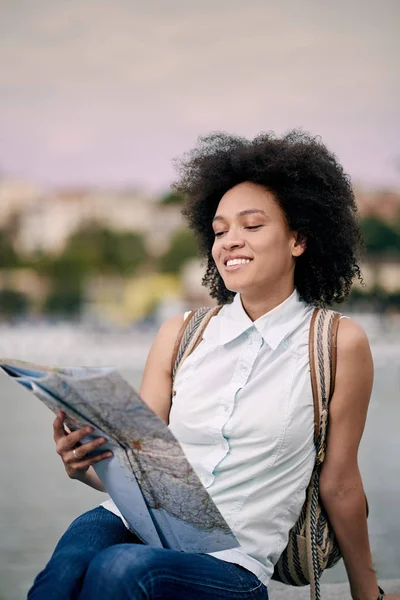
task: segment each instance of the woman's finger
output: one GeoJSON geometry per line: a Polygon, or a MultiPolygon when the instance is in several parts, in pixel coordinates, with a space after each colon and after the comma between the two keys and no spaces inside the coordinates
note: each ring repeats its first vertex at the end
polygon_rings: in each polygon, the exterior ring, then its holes
{"type": "Polygon", "coordinates": [[[67,439],[69,447],[71,448],[80,442],[84,438],[88,435],[92,434],[93,432],[93,428],[89,426],[84,426],[67,435],[67,439]]]}
{"type": "Polygon", "coordinates": [[[107,459],[112,457],[112,451],[107,451],[100,454],[77,461],[75,457],[73,461],[69,462],[69,465],[73,466],[74,470],[77,471],[81,470],[85,470],[92,465],[101,461],[102,460],[107,459]]]}
{"type": "Polygon", "coordinates": [[[61,455],[65,452],[70,451],[76,445],[85,437],[93,432],[93,427],[87,426],[79,429],[71,433],[58,438],[56,442],[56,449],[57,453],[61,455]]]}
{"type": "Polygon", "coordinates": [[[53,423],[53,439],[57,444],[58,440],[66,436],[67,435],[64,429],[63,423],[64,423],[65,418],[65,414],[61,410],[57,415],[53,423]]]}
{"type": "Polygon", "coordinates": [[[76,460],[80,460],[107,442],[106,438],[102,437],[99,437],[76,448],[71,451],[76,460]]]}

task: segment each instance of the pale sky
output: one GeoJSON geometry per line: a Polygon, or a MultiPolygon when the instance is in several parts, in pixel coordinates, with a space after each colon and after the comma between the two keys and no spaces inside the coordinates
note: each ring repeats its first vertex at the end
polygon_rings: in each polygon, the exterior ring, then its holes
{"type": "Polygon", "coordinates": [[[198,136],[219,129],[252,137],[261,131],[273,130],[279,134],[297,126],[321,136],[324,142],[337,154],[355,182],[400,187],[400,76],[400,0],[0,0],[0,171],[50,185],[137,185],[153,191],[167,189],[174,176],[172,159],[193,146],[198,136]]]}

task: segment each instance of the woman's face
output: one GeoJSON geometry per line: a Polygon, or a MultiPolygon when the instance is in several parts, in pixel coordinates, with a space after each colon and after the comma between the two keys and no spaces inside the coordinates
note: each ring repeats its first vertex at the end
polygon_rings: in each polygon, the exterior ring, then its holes
{"type": "Polygon", "coordinates": [[[283,213],[271,192],[260,186],[247,181],[232,188],[221,198],[213,220],[215,239],[212,250],[212,255],[218,270],[228,290],[251,296],[268,293],[271,289],[293,289],[294,273],[294,257],[299,256],[304,250],[304,245],[297,243],[297,234],[289,230],[283,213]]]}

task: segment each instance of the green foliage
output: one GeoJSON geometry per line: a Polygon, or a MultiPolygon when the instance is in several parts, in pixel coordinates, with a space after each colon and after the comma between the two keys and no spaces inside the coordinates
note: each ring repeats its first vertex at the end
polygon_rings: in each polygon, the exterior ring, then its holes
{"type": "Polygon", "coordinates": [[[15,251],[12,243],[9,236],[6,231],[0,230],[0,268],[11,268],[17,266],[19,263],[18,257],[15,251]]]}
{"type": "Polygon", "coordinates": [[[366,247],[367,253],[373,254],[394,253],[400,253],[400,231],[384,222],[374,217],[367,217],[361,221],[361,227],[366,247]]]}
{"type": "Polygon", "coordinates": [[[133,274],[141,264],[146,260],[147,256],[143,236],[135,232],[119,232],[104,227],[91,224],[80,229],[70,237],[62,254],[54,257],[41,257],[36,266],[37,271],[50,277],[53,287],[52,291],[47,298],[43,308],[46,313],[69,316],[77,315],[80,311],[83,299],[82,294],[83,284],[86,277],[93,273],[111,273],[126,276],[133,274]]]}
{"type": "Polygon", "coordinates": [[[166,273],[178,273],[183,264],[189,259],[198,256],[198,250],[196,241],[192,232],[187,229],[183,229],[176,232],[173,236],[169,247],[166,253],[161,257],[159,265],[160,271],[166,273]]]}
{"type": "Polygon", "coordinates": [[[400,311],[400,290],[399,292],[395,292],[388,294],[388,301],[391,306],[396,307],[397,310],[400,311]]]}
{"type": "Polygon", "coordinates": [[[180,205],[184,202],[182,201],[184,200],[182,196],[172,191],[164,195],[160,200],[160,204],[167,205],[180,205]]]}
{"type": "Polygon", "coordinates": [[[4,316],[20,316],[25,315],[28,311],[30,307],[30,302],[29,297],[25,294],[21,292],[15,290],[9,289],[0,290],[0,314],[4,316]]]}
{"type": "Polygon", "coordinates": [[[136,232],[119,232],[94,225],[89,225],[74,233],[70,238],[63,255],[69,267],[73,266],[83,272],[95,271],[100,272],[110,272],[122,275],[129,275],[135,272],[138,267],[147,257],[143,236],[136,232]]]}
{"type": "Polygon", "coordinates": [[[77,288],[74,289],[66,287],[64,290],[60,289],[52,291],[48,296],[44,305],[43,309],[46,314],[64,316],[75,316],[79,314],[82,306],[82,292],[77,288]]]}
{"type": "Polygon", "coordinates": [[[144,240],[142,235],[136,232],[119,232],[94,225],[89,225],[75,232],[70,238],[62,254],[56,257],[43,260],[39,269],[57,281],[81,281],[87,275],[91,273],[113,273],[125,276],[133,274],[137,269],[147,258],[144,240]]]}
{"type": "MultiPolygon", "coordinates": [[[[396,292],[388,292],[377,284],[376,286],[367,288],[353,287],[349,298],[346,303],[350,308],[357,310],[364,309],[382,314],[393,309],[400,310],[400,291],[396,292]]],[[[336,305],[335,309],[341,312],[344,308],[340,305],[336,305]]]]}
{"type": "Polygon", "coordinates": [[[400,236],[400,215],[394,220],[393,224],[393,228],[396,233],[400,236]]]}

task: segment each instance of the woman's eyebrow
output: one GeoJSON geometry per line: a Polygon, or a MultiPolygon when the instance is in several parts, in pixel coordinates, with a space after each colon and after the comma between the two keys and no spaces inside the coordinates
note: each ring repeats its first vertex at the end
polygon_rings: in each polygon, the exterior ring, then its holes
{"type": "Polygon", "coordinates": [[[263,216],[267,217],[267,215],[263,210],[259,209],[248,209],[246,210],[241,211],[236,215],[239,216],[244,216],[250,214],[258,213],[263,215],[263,216]]]}
{"type": "MultiPolygon", "coordinates": [[[[263,210],[259,209],[246,209],[237,213],[237,216],[243,216],[251,214],[261,214],[266,217],[267,217],[267,215],[263,210]]],[[[226,220],[223,216],[219,215],[216,215],[212,221],[213,223],[218,220],[226,220]]]]}

